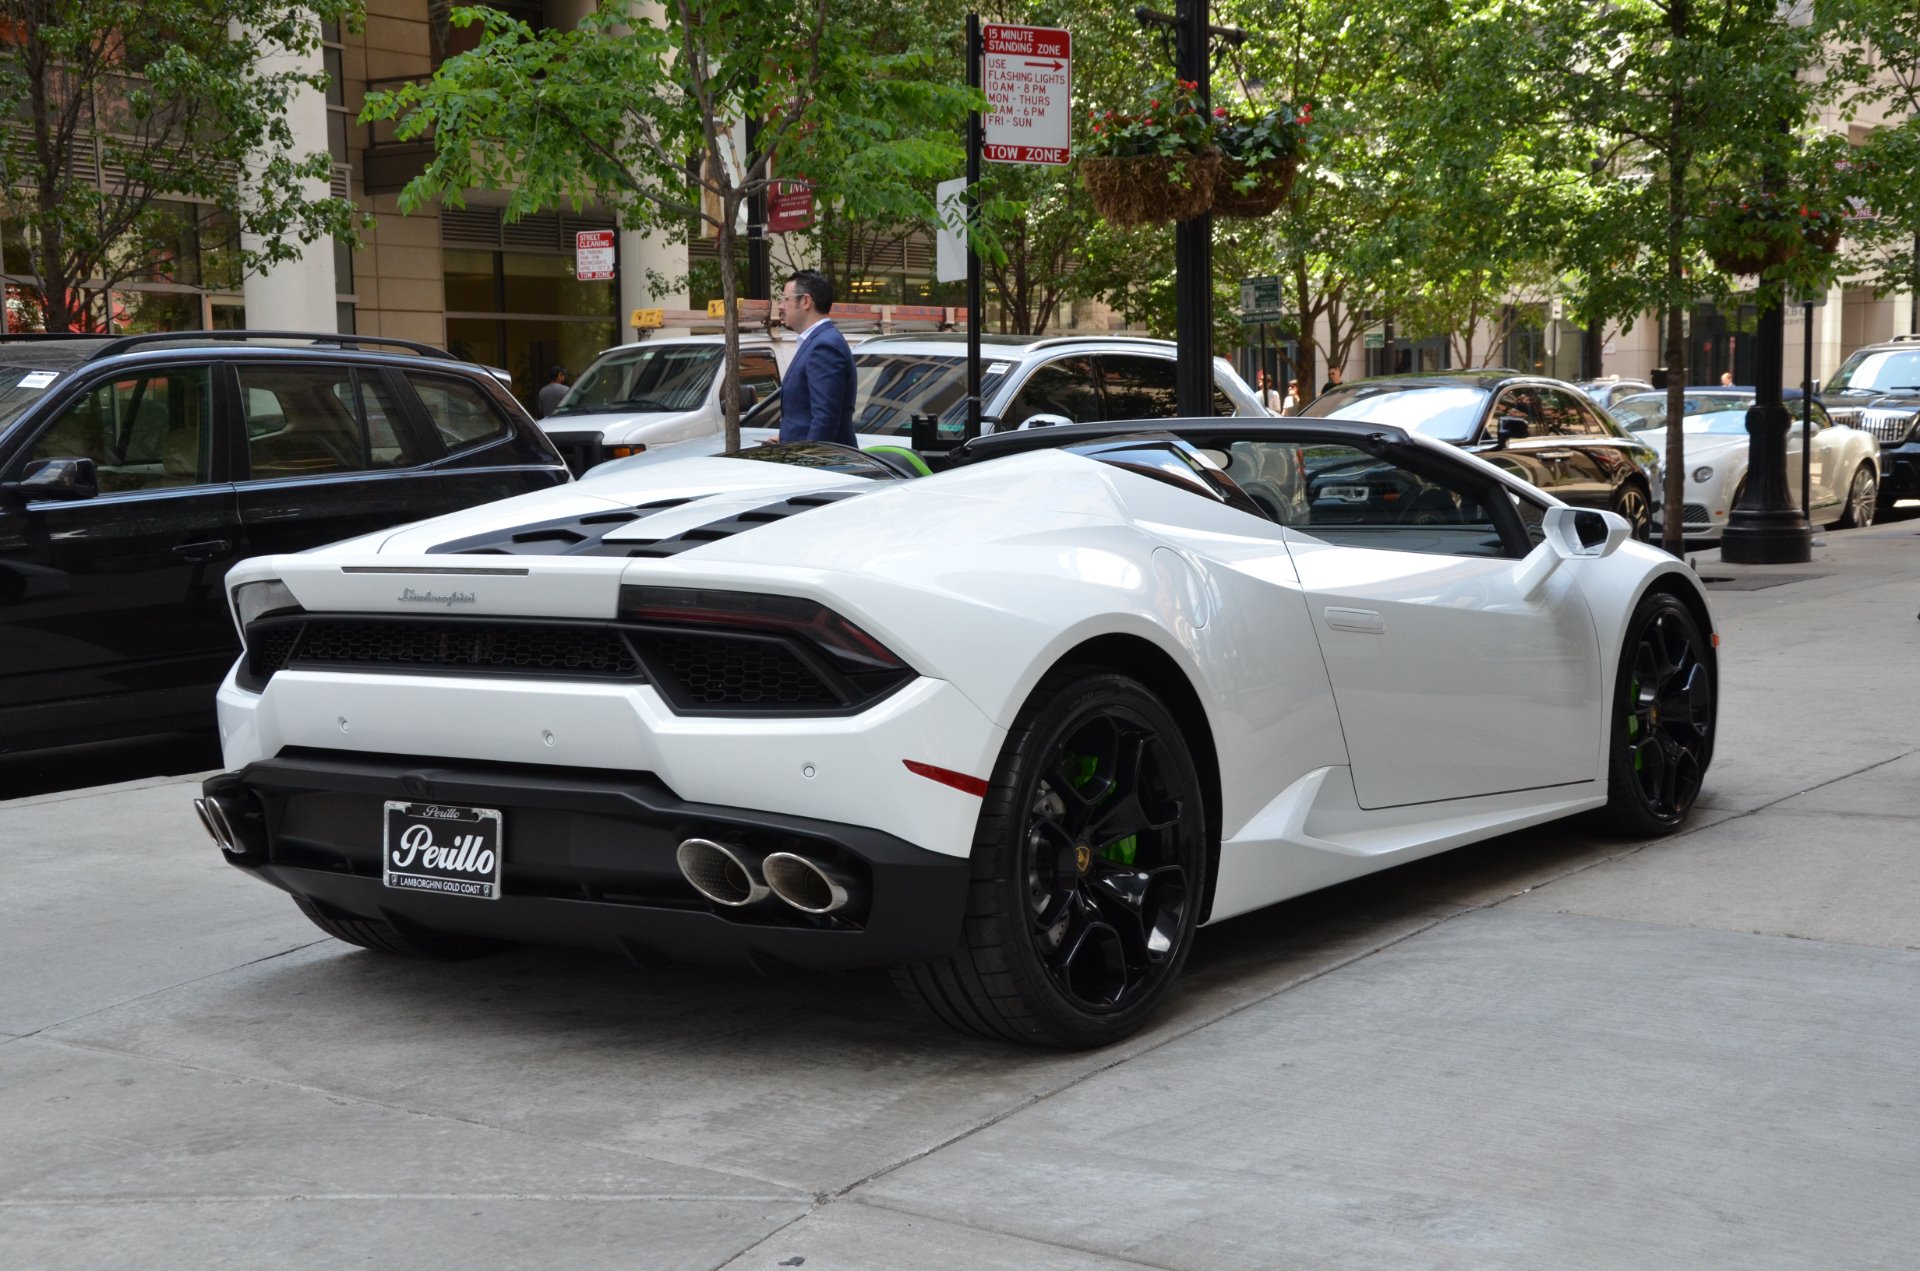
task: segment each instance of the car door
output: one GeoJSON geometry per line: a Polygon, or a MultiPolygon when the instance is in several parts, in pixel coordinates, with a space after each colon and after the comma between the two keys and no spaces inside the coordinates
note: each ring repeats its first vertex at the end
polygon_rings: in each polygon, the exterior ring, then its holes
{"type": "MultiPolygon", "coordinates": [[[[1180,416],[1177,386],[1177,363],[1173,358],[1146,354],[1113,352],[1099,354],[1093,360],[1100,374],[1105,401],[1106,419],[1115,421],[1156,418],[1175,418],[1180,416]]],[[[1234,403],[1215,380],[1212,391],[1212,413],[1216,416],[1232,416],[1236,413],[1234,403]]]]}
{"type": "Polygon", "coordinates": [[[1544,385],[1533,388],[1538,430],[1532,438],[1518,445],[1539,460],[1550,474],[1552,494],[1569,504],[1604,509],[1609,506],[1617,484],[1616,471],[1600,457],[1611,439],[1571,392],[1544,385]]]}
{"type": "Polygon", "coordinates": [[[81,386],[39,426],[20,433],[0,468],[0,479],[18,480],[57,458],[85,459],[92,464],[98,493],[74,500],[0,501],[0,747],[56,744],[70,735],[110,731],[117,722],[210,721],[213,690],[238,649],[222,587],[226,569],[240,551],[241,535],[235,489],[228,479],[227,452],[213,409],[214,368],[206,362],[111,372],[81,386]]]}
{"type": "Polygon", "coordinates": [[[238,486],[240,512],[249,555],[295,552],[437,514],[444,506],[436,475],[420,466],[430,455],[429,447],[407,422],[396,388],[379,365],[322,362],[308,358],[233,362],[227,369],[244,433],[245,468],[238,486]]]}
{"type": "Polygon", "coordinates": [[[1344,501],[1309,488],[1305,518],[1294,518],[1289,546],[1333,688],[1360,804],[1371,809],[1550,787],[1589,780],[1595,775],[1599,741],[1601,679],[1595,627],[1571,569],[1558,569],[1535,595],[1523,595],[1517,581],[1520,562],[1534,548],[1513,496],[1496,480],[1406,446],[1370,453],[1353,446],[1318,443],[1305,448],[1310,471],[1363,472],[1394,498],[1344,501]]]}
{"type": "Polygon", "coordinates": [[[388,373],[389,381],[398,376],[402,398],[410,394],[422,452],[430,458],[434,475],[428,486],[434,514],[461,509],[550,486],[566,480],[566,473],[557,471],[545,437],[525,417],[510,396],[475,378],[430,369],[410,367],[388,373]]]}
{"type": "MultiPolygon", "coordinates": [[[[1832,507],[1842,501],[1852,474],[1845,462],[1848,432],[1834,427],[1824,408],[1816,402],[1810,407],[1810,420],[1804,429],[1801,422],[1802,403],[1792,402],[1787,404],[1795,419],[1790,431],[1792,444],[1796,447],[1805,444],[1809,452],[1808,465],[1812,494],[1810,508],[1832,507]]],[[[1797,495],[1800,482],[1800,467],[1793,463],[1790,475],[1797,495]]]]}

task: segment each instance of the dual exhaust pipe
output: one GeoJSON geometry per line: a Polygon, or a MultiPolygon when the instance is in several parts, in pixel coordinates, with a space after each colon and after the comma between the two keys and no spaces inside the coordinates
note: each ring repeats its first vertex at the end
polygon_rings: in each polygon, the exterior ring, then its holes
{"type": "Polygon", "coordinates": [[[235,831],[234,824],[240,814],[237,806],[231,807],[225,806],[229,802],[218,797],[197,797],[191,801],[201,823],[216,843],[228,854],[236,857],[248,855],[249,848],[235,831]]]}
{"type": "Polygon", "coordinates": [[[702,838],[689,838],[680,843],[675,856],[682,875],[700,894],[715,903],[731,908],[742,908],[763,902],[771,895],[795,909],[811,915],[827,915],[843,909],[860,895],[859,882],[835,865],[785,851],[768,853],[702,838]]]}

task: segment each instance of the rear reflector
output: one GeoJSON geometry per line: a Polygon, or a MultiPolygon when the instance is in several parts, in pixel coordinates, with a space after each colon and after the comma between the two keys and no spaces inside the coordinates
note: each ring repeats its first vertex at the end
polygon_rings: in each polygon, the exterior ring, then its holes
{"type": "Polygon", "coordinates": [[[990,784],[983,779],[918,761],[903,760],[904,766],[911,772],[977,797],[984,797],[990,784]]]}

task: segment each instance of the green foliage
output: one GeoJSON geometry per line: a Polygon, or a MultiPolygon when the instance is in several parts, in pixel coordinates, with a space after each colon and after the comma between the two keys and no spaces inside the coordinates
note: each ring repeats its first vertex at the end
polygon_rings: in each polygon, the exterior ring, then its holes
{"type": "Polygon", "coordinates": [[[177,278],[195,265],[181,256],[181,243],[199,240],[238,273],[252,272],[294,258],[301,246],[329,234],[353,242],[362,220],[349,202],[319,193],[332,177],[329,154],[299,152],[287,120],[296,93],[325,90],[324,76],[286,69],[280,55],[309,56],[319,47],[319,21],[357,22],[355,0],[324,0],[299,6],[264,0],[0,0],[0,28],[9,32],[8,56],[0,59],[0,111],[20,133],[19,142],[0,149],[0,211],[21,227],[46,324],[56,330],[98,323],[101,294],[132,278],[177,278]],[[125,172],[124,181],[93,182],[96,160],[101,170],[125,172]]]}
{"type": "Polygon", "coordinates": [[[1082,155],[1098,157],[1178,157],[1204,153],[1213,146],[1214,130],[1198,96],[1196,81],[1174,79],[1157,84],[1146,92],[1145,106],[1136,113],[1088,111],[1090,138],[1077,149],[1082,155]]]}
{"type": "Polygon", "coordinates": [[[1311,105],[1282,104],[1260,113],[1234,113],[1226,106],[1215,106],[1212,112],[1215,121],[1214,146],[1227,158],[1246,168],[1282,159],[1299,159],[1307,153],[1312,116],[1311,105]]]}

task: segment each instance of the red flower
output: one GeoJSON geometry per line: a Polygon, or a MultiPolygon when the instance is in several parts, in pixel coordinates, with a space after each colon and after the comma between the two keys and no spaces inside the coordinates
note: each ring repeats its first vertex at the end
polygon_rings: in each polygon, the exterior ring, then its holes
{"type": "Polygon", "coordinates": [[[1804,217],[1810,216],[1811,214],[1808,208],[1804,204],[1800,209],[1800,214],[1804,217]]]}
{"type": "Polygon", "coordinates": [[[1213,115],[1217,118],[1226,118],[1228,114],[1227,110],[1224,106],[1214,108],[1213,115]]]}
{"type": "Polygon", "coordinates": [[[1150,101],[1150,107],[1157,110],[1160,106],[1160,102],[1156,99],[1150,101]]]}

